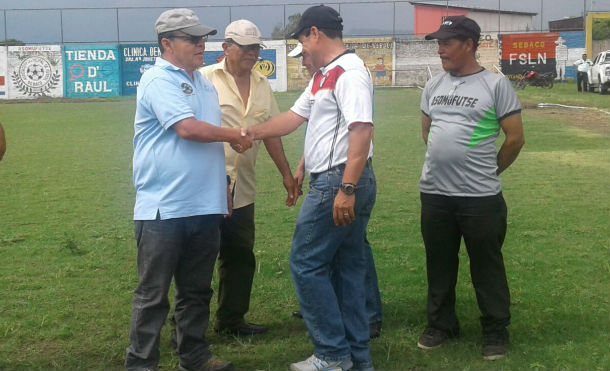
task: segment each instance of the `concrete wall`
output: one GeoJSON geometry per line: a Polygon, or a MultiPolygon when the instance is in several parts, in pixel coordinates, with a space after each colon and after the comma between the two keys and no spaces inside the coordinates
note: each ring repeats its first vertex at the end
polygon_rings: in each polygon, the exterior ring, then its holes
{"type": "MultiPolygon", "coordinates": [[[[500,30],[503,32],[526,32],[534,29],[533,24],[533,17],[528,15],[508,14],[502,12],[500,19],[500,30]]],[[[498,13],[472,11],[466,15],[478,23],[483,33],[495,33],[499,32],[498,27],[498,13]]]]}
{"type": "Polygon", "coordinates": [[[610,39],[605,39],[607,40],[593,40],[592,43],[592,53],[589,57],[592,61],[598,53],[602,51],[609,50],[610,48],[610,39]]]}
{"type": "Polygon", "coordinates": [[[498,47],[498,39],[497,34],[493,33],[485,33],[481,35],[481,37],[477,52],[477,59],[482,66],[487,69],[493,72],[497,72],[495,67],[499,67],[499,63],[500,55],[498,47]]]}
{"type": "Polygon", "coordinates": [[[423,86],[429,78],[429,74],[435,75],[443,72],[440,60],[437,51],[438,47],[436,41],[416,40],[397,40],[395,50],[396,54],[395,75],[395,84],[398,86],[410,86],[414,85],[423,86]]]}

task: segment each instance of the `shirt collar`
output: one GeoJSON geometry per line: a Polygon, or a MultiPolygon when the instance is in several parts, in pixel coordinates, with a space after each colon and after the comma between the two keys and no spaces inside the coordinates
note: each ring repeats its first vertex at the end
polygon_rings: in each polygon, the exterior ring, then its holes
{"type": "Polygon", "coordinates": [[[157,57],[155,63],[155,65],[161,68],[169,70],[173,70],[177,71],[180,70],[184,71],[183,69],[172,64],[172,63],[161,57],[157,57]]]}

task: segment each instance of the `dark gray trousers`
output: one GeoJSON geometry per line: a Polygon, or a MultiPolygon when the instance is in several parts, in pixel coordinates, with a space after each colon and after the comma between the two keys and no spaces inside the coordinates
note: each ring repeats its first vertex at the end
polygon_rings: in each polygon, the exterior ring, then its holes
{"type": "Polygon", "coordinates": [[[130,329],[130,345],[127,349],[125,366],[129,370],[156,367],[160,357],[159,346],[160,332],[169,311],[168,293],[173,276],[175,282],[175,318],[177,325],[177,336],[178,352],[181,365],[190,369],[196,369],[211,356],[205,336],[209,320],[209,306],[212,295],[211,281],[219,246],[220,236],[219,227],[222,215],[202,215],[197,216],[164,220],[136,221],[134,232],[138,247],[138,256],[137,260],[139,283],[134,292],[130,329]]]}
{"type": "Polygon", "coordinates": [[[428,325],[457,336],[459,332],[459,325],[455,310],[456,297],[455,292],[459,263],[458,254],[462,237],[465,243],[470,262],[470,273],[481,315],[481,325],[485,333],[501,331],[510,324],[510,296],[501,249],[504,241],[507,225],[507,209],[502,193],[493,196],[479,197],[454,197],[421,193],[421,229],[426,251],[426,256],[428,287],[428,325]]]}

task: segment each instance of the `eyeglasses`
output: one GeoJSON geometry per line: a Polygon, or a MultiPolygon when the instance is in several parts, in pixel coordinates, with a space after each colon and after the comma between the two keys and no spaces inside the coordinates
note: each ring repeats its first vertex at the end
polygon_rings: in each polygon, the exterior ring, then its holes
{"type": "Polygon", "coordinates": [[[232,43],[237,46],[242,50],[245,51],[254,51],[259,52],[262,48],[263,47],[259,44],[243,45],[241,45],[234,42],[232,43]]]}
{"type": "Polygon", "coordinates": [[[208,36],[187,36],[175,35],[171,35],[173,36],[168,36],[168,38],[172,39],[176,38],[185,40],[195,45],[199,44],[202,40],[203,42],[207,41],[208,36]]]}

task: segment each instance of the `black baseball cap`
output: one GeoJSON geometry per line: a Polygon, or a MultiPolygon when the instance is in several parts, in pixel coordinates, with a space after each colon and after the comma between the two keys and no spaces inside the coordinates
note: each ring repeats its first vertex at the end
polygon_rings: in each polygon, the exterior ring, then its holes
{"type": "Polygon", "coordinates": [[[442,40],[461,36],[463,37],[470,38],[476,41],[480,39],[481,30],[478,24],[473,20],[464,16],[449,16],[444,18],[444,19],[440,26],[439,30],[425,36],[426,40],[438,39],[442,40]]]}
{"type": "Polygon", "coordinates": [[[319,5],[317,6],[313,6],[307,9],[302,15],[296,29],[291,33],[290,38],[297,39],[300,33],[304,30],[314,26],[321,28],[342,31],[344,26],[342,24],[343,20],[337,11],[330,7],[323,5],[319,5]]]}

